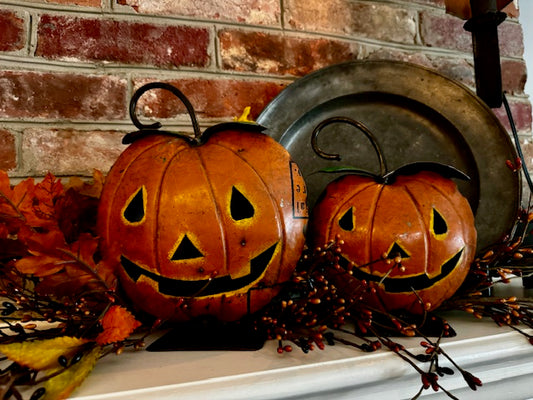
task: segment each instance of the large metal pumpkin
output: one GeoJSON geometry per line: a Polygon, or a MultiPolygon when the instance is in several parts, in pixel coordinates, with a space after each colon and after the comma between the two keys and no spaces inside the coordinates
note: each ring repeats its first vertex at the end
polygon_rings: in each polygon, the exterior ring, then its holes
{"type": "MultiPolygon", "coordinates": [[[[467,200],[461,195],[451,177],[464,178],[463,174],[453,168],[439,164],[429,163],[410,164],[390,173],[383,173],[384,162],[380,155],[382,175],[366,175],[350,174],[341,177],[329,184],[314,208],[310,221],[309,238],[313,246],[321,246],[336,238],[344,240],[339,257],[339,264],[352,273],[354,279],[367,282],[373,290],[367,291],[363,298],[370,306],[390,311],[400,309],[415,313],[433,309],[455,293],[464,280],[475,253],[476,233],[473,214],[467,200]]],[[[325,121],[315,132],[315,137],[323,126],[333,122],[349,122],[364,130],[357,121],[336,119],[325,121]]]]}
{"type": "Polygon", "coordinates": [[[175,87],[156,82],[140,88],[132,99],[132,120],[141,130],[126,137],[127,142],[138,136],[116,161],[108,175],[99,207],[98,226],[103,240],[105,255],[118,264],[120,282],[130,299],[142,310],[159,318],[181,320],[204,314],[214,315],[222,320],[235,320],[266,305],[279,290],[279,285],[290,277],[304,246],[303,233],[307,218],[305,186],[298,168],[284,148],[268,136],[259,132],[264,128],[254,124],[235,123],[221,124],[210,128],[200,135],[192,108],[184,96],[175,87]],[[139,123],[134,115],[135,103],[142,93],[153,88],[164,88],[179,96],[187,105],[196,133],[193,138],[180,137],[152,130],[139,123]]]}

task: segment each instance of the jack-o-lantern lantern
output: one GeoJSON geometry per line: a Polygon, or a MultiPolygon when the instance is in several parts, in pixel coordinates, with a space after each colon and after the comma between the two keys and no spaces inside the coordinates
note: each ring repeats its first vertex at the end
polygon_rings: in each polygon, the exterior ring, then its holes
{"type": "Polygon", "coordinates": [[[339,157],[321,152],[316,145],[316,138],[322,127],[335,122],[347,122],[360,129],[371,139],[379,157],[382,170],[380,175],[355,173],[342,176],[328,185],[312,211],[308,236],[313,246],[322,246],[338,237],[343,240],[339,257],[339,265],[350,271],[354,279],[367,282],[371,290],[366,290],[362,300],[371,306],[383,310],[391,311],[399,309],[415,313],[434,309],[455,293],[464,280],[475,253],[476,233],[471,207],[450,178],[468,179],[463,173],[449,166],[428,162],[409,164],[388,174],[377,143],[366,127],[357,121],[339,117],[326,120],[317,126],[313,134],[313,146],[318,153],[328,158],[339,157]]]}
{"type": "Polygon", "coordinates": [[[179,90],[167,84],[157,82],[141,87],[132,97],[130,112],[133,122],[140,130],[124,137],[126,143],[133,142],[119,157],[108,174],[99,206],[98,228],[103,241],[104,255],[117,264],[120,283],[128,296],[141,310],[163,319],[182,320],[205,314],[213,315],[222,320],[236,320],[265,306],[280,289],[280,284],[289,278],[301,254],[307,217],[305,185],[298,168],[285,149],[271,138],[260,132],[265,128],[253,123],[229,123],[216,125],[200,133],[191,104],[179,90]],[[158,131],[159,124],[144,126],[135,116],[136,102],[143,93],[154,88],[169,90],[181,99],[188,109],[195,131],[195,136],[184,136],[158,131]]]}

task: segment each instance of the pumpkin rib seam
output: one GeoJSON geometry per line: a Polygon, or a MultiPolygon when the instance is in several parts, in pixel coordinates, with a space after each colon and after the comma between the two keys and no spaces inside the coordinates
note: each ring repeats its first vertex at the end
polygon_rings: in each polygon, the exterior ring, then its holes
{"type": "MultiPolygon", "coordinates": [[[[424,243],[426,248],[425,255],[425,262],[424,271],[426,275],[429,268],[430,260],[429,258],[432,250],[431,247],[431,241],[429,225],[428,227],[424,221],[424,217],[421,211],[421,205],[414,194],[412,192],[407,184],[402,186],[403,188],[415,206],[419,221],[420,221],[423,228],[424,235],[425,239],[424,243]]],[[[425,185],[425,182],[421,181],[419,182],[425,185]]]]}
{"type": "MultiPolygon", "coordinates": [[[[128,153],[129,162],[125,166],[122,173],[118,177],[118,182],[112,186],[113,190],[110,197],[108,195],[112,202],[108,212],[105,218],[106,228],[105,237],[108,238],[112,235],[109,234],[110,225],[109,222],[110,216],[115,208],[116,200],[116,194],[121,188],[122,183],[124,182],[125,176],[129,170],[132,164],[134,164],[138,159],[141,156],[155,147],[159,146],[162,142],[158,141],[147,147],[143,148],[136,154],[133,159],[128,153]]],[[[106,239],[107,246],[109,246],[108,239],[106,239]]],[[[121,154],[127,154],[126,152],[121,154]]],[[[129,149],[132,145],[127,148],[129,149]]],[[[122,155],[119,157],[122,158],[122,155]]]]}
{"type": "Polygon", "coordinates": [[[232,153],[250,167],[250,168],[262,183],[274,207],[276,214],[280,236],[281,247],[280,252],[280,258],[279,265],[277,271],[276,282],[280,281],[280,275],[282,270],[281,266],[284,255],[286,251],[286,227],[279,208],[279,204],[273,196],[269,189],[270,189],[269,185],[265,181],[261,175],[253,165],[232,148],[224,145],[223,143],[218,142],[213,144],[218,146],[232,153]]]}
{"type": "Polygon", "coordinates": [[[154,242],[155,255],[155,269],[161,274],[160,265],[160,260],[159,229],[160,222],[159,213],[161,198],[163,182],[164,181],[170,166],[180,153],[186,150],[186,146],[173,154],[166,164],[162,171],[160,181],[157,187],[157,193],[155,197],[156,204],[154,204],[154,209],[158,211],[157,217],[155,223],[155,234],[153,238],[154,242]]]}
{"type": "Polygon", "coordinates": [[[202,147],[193,147],[192,150],[194,150],[200,162],[202,172],[207,183],[212,202],[213,202],[217,218],[218,224],[217,224],[221,232],[221,237],[223,242],[222,247],[224,254],[224,269],[225,273],[229,273],[228,269],[229,263],[228,242],[227,231],[223,222],[220,204],[218,203],[216,198],[208,171],[205,161],[201,152],[202,147]]]}

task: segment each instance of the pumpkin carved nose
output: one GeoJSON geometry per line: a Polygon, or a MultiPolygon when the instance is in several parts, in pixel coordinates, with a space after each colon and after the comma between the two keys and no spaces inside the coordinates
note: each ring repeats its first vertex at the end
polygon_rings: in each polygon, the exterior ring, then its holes
{"type": "Polygon", "coordinates": [[[388,260],[389,259],[393,259],[398,256],[399,256],[404,259],[410,257],[409,253],[402,248],[397,242],[394,242],[393,246],[392,246],[387,255],[388,260]]]}
{"type": "Polygon", "coordinates": [[[171,261],[175,261],[191,259],[197,258],[204,257],[204,256],[196,246],[190,240],[186,234],[183,238],[170,258],[171,261]]]}

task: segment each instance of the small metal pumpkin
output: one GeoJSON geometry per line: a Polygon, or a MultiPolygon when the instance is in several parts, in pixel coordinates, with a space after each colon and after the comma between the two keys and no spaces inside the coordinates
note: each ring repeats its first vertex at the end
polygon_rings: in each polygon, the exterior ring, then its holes
{"type": "Polygon", "coordinates": [[[305,184],[297,166],[284,148],[267,135],[260,133],[265,128],[253,123],[228,123],[216,125],[200,133],[192,106],[184,95],[173,86],[157,82],[142,86],[133,96],[130,105],[130,114],[133,122],[140,130],[126,135],[124,143],[133,142],[119,157],[108,174],[99,207],[98,224],[105,255],[118,265],[120,283],[133,303],[146,312],[162,319],[183,320],[205,314],[213,315],[222,320],[236,320],[265,306],[277,292],[280,284],[290,277],[304,246],[304,230],[307,220],[305,184]],[[183,101],[190,115],[194,129],[194,137],[157,130],[161,124],[142,125],[135,116],[136,102],[145,91],[156,88],[169,90],[183,101]]]}
{"type": "Polygon", "coordinates": [[[469,203],[460,193],[451,178],[469,179],[466,175],[449,166],[426,162],[410,164],[388,173],[378,145],[368,128],[359,122],[347,118],[335,117],[324,121],[315,128],[312,138],[315,151],[323,157],[341,159],[336,155],[322,153],[317,146],[317,136],[323,127],[336,122],[349,123],[363,132],[371,141],[378,155],[381,168],[381,175],[360,171],[340,177],[328,185],[314,208],[311,215],[308,237],[312,246],[321,246],[338,237],[344,241],[338,263],[353,274],[353,278],[366,282],[375,289],[367,291],[363,298],[370,306],[389,311],[400,309],[415,313],[434,309],[455,293],[464,280],[474,256],[476,243],[476,233],[473,216],[469,203]]]}

